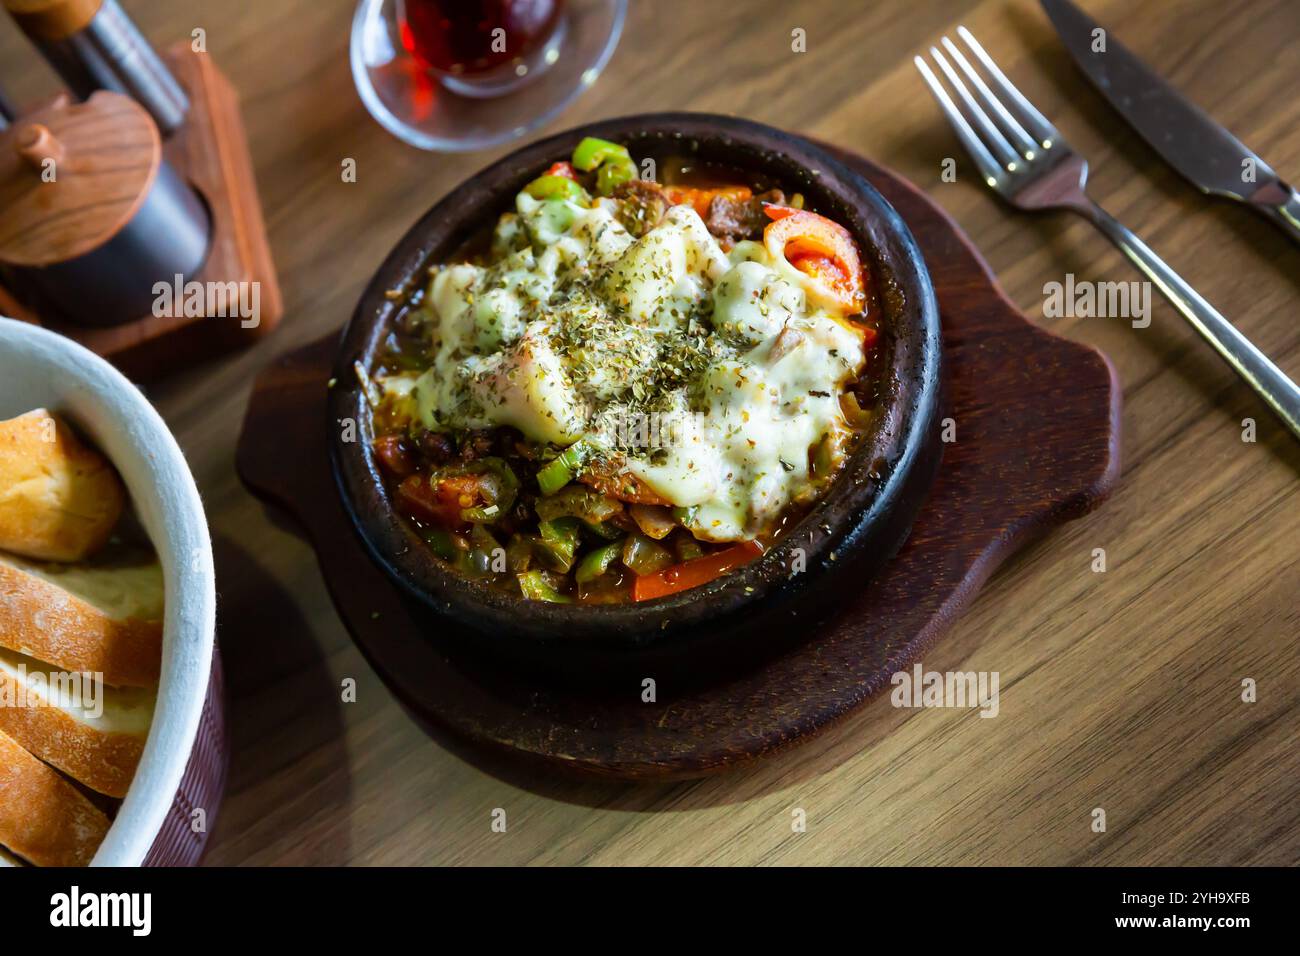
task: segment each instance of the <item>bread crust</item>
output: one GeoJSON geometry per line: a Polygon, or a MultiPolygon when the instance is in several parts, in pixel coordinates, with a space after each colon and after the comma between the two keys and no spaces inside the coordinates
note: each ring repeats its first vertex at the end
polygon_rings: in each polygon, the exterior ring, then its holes
{"type": "Polygon", "coordinates": [[[117,620],[51,582],[0,561],[0,646],[66,670],[101,674],[106,684],[128,687],[157,687],[161,664],[162,622],[138,619],[117,620]]]}
{"type": "Polygon", "coordinates": [[[27,861],[40,866],[83,866],[88,864],[107,833],[110,823],[106,815],[57,772],[27,752],[5,733],[0,732],[0,844],[27,861]]]}
{"type": "Polygon", "coordinates": [[[7,706],[2,702],[19,700],[22,686],[15,676],[0,669],[0,730],[30,753],[96,791],[117,798],[124,797],[139,763],[145,741],[145,735],[105,732],[80,721],[56,706],[7,706]]]}
{"type": "Polygon", "coordinates": [[[80,561],[104,545],[121,515],[126,499],[125,489],[113,466],[101,454],[83,444],[58,417],[41,408],[0,423],[0,549],[36,559],[70,562],[80,561]]]}

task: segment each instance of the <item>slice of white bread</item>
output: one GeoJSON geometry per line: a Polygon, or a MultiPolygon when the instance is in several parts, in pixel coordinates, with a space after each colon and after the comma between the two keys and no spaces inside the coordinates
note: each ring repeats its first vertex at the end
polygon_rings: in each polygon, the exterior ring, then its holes
{"type": "Polygon", "coordinates": [[[131,555],[85,565],[64,565],[33,562],[0,553],[0,646],[68,670],[100,673],[109,685],[132,687],[157,687],[160,671],[164,594],[162,570],[154,555],[131,555]]]}
{"type": "Polygon", "coordinates": [[[105,814],[57,772],[30,754],[4,733],[0,731],[0,845],[27,861],[40,866],[78,866],[88,864],[108,831],[110,822],[105,814]]]}
{"type": "Polygon", "coordinates": [[[0,732],[6,733],[26,750],[97,792],[119,798],[125,795],[137,767],[152,719],[156,694],[152,689],[111,687],[83,674],[71,674],[10,651],[0,650],[0,732]]]}
{"type": "Polygon", "coordinates": [[[0,549],[43,560],[80,561],[104,545],[122,512],[126,498],[124,487],[114,468],[101,454],[83,444],[63,422],[44,409],[38,409],[0,423],[0,549]]]}

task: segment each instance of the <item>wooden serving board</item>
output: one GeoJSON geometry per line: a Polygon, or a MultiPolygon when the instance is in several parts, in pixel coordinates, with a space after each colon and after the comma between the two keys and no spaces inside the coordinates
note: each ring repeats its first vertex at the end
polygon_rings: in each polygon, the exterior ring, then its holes
{"type": "Polygon", "coordinates": [[[660,680],[653,703],[644,702],[640,680],[594,694],[544,686],[537,680],[455,658],[448,623],[406,600],[368,558],[340,503],[326,451],[325,397],[335,343],[334,335],[285,356],[263,372],[255,386],[237,451],[238,473],[254,493],[292,513],[315,548],[332,597],[356,644],[402,702],[426,722],[486,748],[568,771],[625,779],[686,778],[726,769],[804,740],[849,713],[887,685],[891,674],[909,667],[950,625],[1001,561],[1044,531],[1097,507],[1117,482],[1121,390],[1112,365],[1101,353],[1031,325],[1002,294],[982,259],[948,216],[906,181],[866,159],[835,151],[879,189],[907,221],[922,249],[934,280],[943,321],[948,411],[955,432],[928,500],[897,557],[861,591],[842,593],[842,606],[833,621],[790,652],[753,667],[738,661],[736,674],[705,689],[681,693],[660,680]]]}

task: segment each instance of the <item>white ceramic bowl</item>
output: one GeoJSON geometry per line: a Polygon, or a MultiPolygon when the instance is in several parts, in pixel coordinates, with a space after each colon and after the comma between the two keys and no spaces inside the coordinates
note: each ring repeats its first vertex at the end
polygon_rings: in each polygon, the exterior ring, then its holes
{"type": "Polygon", "coordinates": [[[215,633],[215,586],[211,542],[199,494],[182,453],[163,420],[137,388],[103,359],[67,338],[27,324],[0,317],[0,421],[43,406],[67,418],[111,460],[121,474],[140,519],[158,553],[164,574],[165,602],[162,670],[154,719],[136,775],[93,865],[135,866],[144,862],[171,808],[193,749],[209,683],[215,633]]]}

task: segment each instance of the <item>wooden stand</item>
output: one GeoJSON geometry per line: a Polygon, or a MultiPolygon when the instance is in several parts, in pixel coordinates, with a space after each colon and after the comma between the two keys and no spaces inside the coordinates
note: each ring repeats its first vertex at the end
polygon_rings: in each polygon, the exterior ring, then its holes
{"type": "Polygon", "coordinates": [[[341,507],[326,451],[325,399],[336,336],[291,353],[264,371],[256,383],[238,449],[237,468],[252,492],[288,510],[306,531],[342,619],[365,656],[395,693],[414,713],[479,745],[530,759],[546,768],[626,779],[685,778],[725,769],[802,741],[863,704],[932,645],[1005,558],[1048,529],[1097,507],[1117,483],[1121,390],[1112,366],[1100,352],[1032,326],[1001,293],[979,255],[947,215],[900,177],[861,158],[835,151],[879,188],[913,230],[932,272],[943,322],[949,411],[957,431],[928,500],[897,557],[861,591],[844,590],[837,618],[786,655],[759,663],[738,661],[735,675],[703,690],[681,693],[660,681],[657,704],[642,703],[639,686],[620,686],[598,696],[576,693],[454,657],[451,624],[406,601],[367,555],[341,507]]]}
{"type": "Polygon", "coordinates": [[[211,245],[204,266],[192,282],[259,283],[259,322],[255,327],[243,328],[239,316],[144,316],[134,321],[110,327],[80,326],[59,316],[39,314],[22,288],[0,289],[0,313],[42,324],[99,353],[136,379],[156,379],[216,353],[249,344],[274,329],[283,313],[283,304],[266,235],[250,156],[235,91],[207,53],[195,53],[187,40],[169,49],[163,57],[191,98],[191,109],[184,127],[164,143],[164,159],[193,186],[208,207],[212,220],[211,245]]]}

